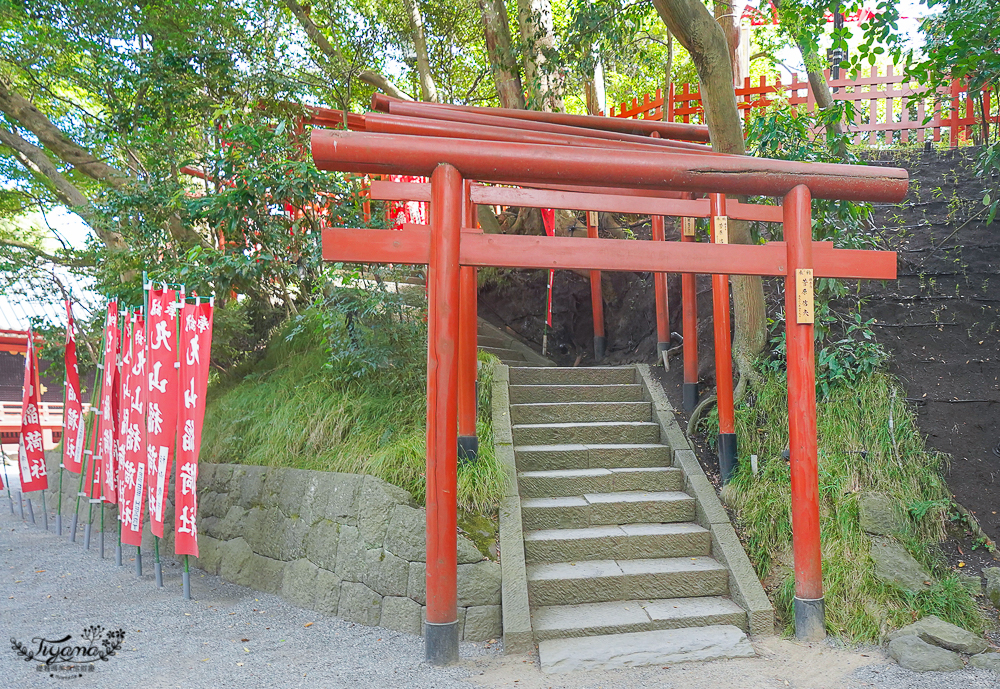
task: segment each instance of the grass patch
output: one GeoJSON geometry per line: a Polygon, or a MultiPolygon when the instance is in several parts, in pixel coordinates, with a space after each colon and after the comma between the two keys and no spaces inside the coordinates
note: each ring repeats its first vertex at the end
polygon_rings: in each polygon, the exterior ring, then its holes
{"type": "MultiPolygon", "coordinates": [[[[398,370],[379,368],[354,381],[332,374],[326,344],[312,332],[302,332],[287,341],[288,328],[273,338],[262,361],[240,379],[218,381],[209,392],[201,454],[203,461],[283,467],[373,475],[408,491],[422,504],[426,501],[425,442],[426,395],[422,386],[397,384],[401,377],[398,370]]],[[[478,427],[480,453],[478,461],[458,468],[458,502],[460,509],[483,514],[495,513],[505,490],[505,473],[494,452],[490,408],[494,356],[480,351],[480,390],[478,427]]],[[[414,348],[414,355],[400,365],[425,369],[427,359],[418,357],[414,348]]]]}
{"type": "MultiPolygon", "coordinates": [[[[930,613],[977,633],[983,630],[983,621],[974,599],[946,564],[937,543],[944,538],[945,516],[951,500],[942,472],[947,456],[927,450],[911,410],[903,400],[904,394],[889,374],[877,373],[863,376],[851,386],[837,386],[818,404],[819,474],[823,574],[828,632],[858,642],[876,642],[890,631],[930,613]],[[870,537],[859,528],[858,499],[863,492],[879,493],[897,499],[909,517],[904,532],[897,536],[911,554],[930,571],[938,582],[928,590],[915,595],[878,579],[869,553],[870,537]]],[[[725,502],[734,508],[747,552],[760,578],[774,585],[771,595],[780,619],[791,632],[794,585],[791,551],[790,469],[782,454],[788,443],[787,404],[784,375],[773,372],[764,373],[735,415],[741,456],[758,455],[761,470],[755,478],[747,460],[724,491],[725,502]]]]}

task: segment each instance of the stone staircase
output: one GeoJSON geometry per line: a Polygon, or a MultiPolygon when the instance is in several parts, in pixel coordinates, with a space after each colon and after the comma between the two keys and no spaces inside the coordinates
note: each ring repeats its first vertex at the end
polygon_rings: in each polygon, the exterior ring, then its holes
{"type": "Polygon", "coordinates": [[[713,556],[713,525],[695,523],[700,512],[695,496],[685,491],[685,470],[674,465],[672,448],[661,439],[661,426],[636,368],[547,368],[519,365],[505,353],[500,359],[510,361],[508,394],[514,458],[523,532],[524,558],[531,631],[539,649],[543,671],[558,671],[752,655],[754,651],[743,633],[749,629],[748,612],[730,597],[730,569],[713,556]],[[699,628],[697,635],[662,631],[699,628]]]}
{"type": "Polygon", "coordinates": [[[478,322],[478,336],[477,340],[478,348],[495,355],[505,364],[518,367],[537,366],[554,366],[553,362],[543,357],[513,334],[490,323],[480,318],[478,322]]]}

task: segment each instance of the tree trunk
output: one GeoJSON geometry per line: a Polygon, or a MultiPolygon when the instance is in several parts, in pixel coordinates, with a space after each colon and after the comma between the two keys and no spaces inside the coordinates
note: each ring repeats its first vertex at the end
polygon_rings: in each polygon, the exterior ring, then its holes
{"type": "Polygon", "coordinates": [[[733,84],[737,86],[741,85],[744,75],[740,73],[740,68],[738,56],[738,51],[740,40],[740,28],[739,18],[735,14],[735,9],[732,0],[714,0],[714,16],[724,32],[729,51],[729,56],[733,78],[733,84]]]}
{"type": "MultiPolygon", "coordinates": [[[[690,54],[699,75],[702,100],[713,149],[720,152],[741,155],[745,153],[745,144],[733,86],[732,53],[722,28],[700,0],[653,0],[654,6],[669,30],[690,54]]],[[[733,276],[731,280],[734,306],[734,332],[733,353],[741,373],[748,374],[753,363],[763,350],[766,343],[766,316],[761,278],[754,276],[733,276]]],[[[747,222],[730,220],[729,237],[732,243],[748,244],[752,242],[747,222]]]]}
{"type": "Polygon", "coordinates": [[[664,70],[664,83],[662,91],[663,101],[663,105],[661,109],[661,121],[668,121],[670,110],[669,97],[670,99],[670,90],[672,82],[672,68],[674,55],[673,34],[667,29],[667,57],[664,70]]]}
{"type": "MultiPolygon", "coordinates": [[[[338,69],[343,69],[349,62],[329,41],[310,18],[310,9],[301,5],[295,0],[284,0],[286,5],[299,22],[310,39],[316,46],[333,64],[338,69]]],[[[397,87],[390,81],[382,75],[370,70],[362,70],[357,77],[363,82],[381,90],[388,95],[404,100],[413,100],[413,98],[397,87]]]]}
{"type": "Polygon", "coordinates": [[[417,0],[403,0],[410,20],[412,39],[415,48],[417,69],[421,91],[422,99],[429,102],[439,102],[436,86],[430,71],[430,67],[422,18],[417,0]]]}
{"type": "Polygon", "coordinates": [[[505,108],[525,109],[525,101],[519,68],[515,59],[507,9],[503,0],[478,0],[484,27],[485,42],[495,85],[501,106],[505,108]]]}
{"type": "MultiPolygon", "coordinates": [[[[796,43],[800,51],[807,73],[809,83],[818,107],[823,110],[828,110],[832,108],[834,103],[832,92],[827,81],[823,70],[824,62],[816,52],[810,48],[808,44],[796,37],[796,43]]],[[[847,157],[846,143],[843,139],[843,128],[840,120],[827,122],[826,131],[828,136],[837,137],[839,142],[837,147],[836,154],[843,159],[847,157]]],[[[782,8],[781,0],[773,0],[773,5],[780,13],[782,8]]]]}
{"type": "Polygon", "coordinates": [[[593,71],[589,78],[585,80],[584,87],[588,114],[593,115],[604,114],[607,108],[606,103],[606,92],[605,87],[603,63],[599,54],[594,51],[595,62],[593,71]]]}
{"type": "Polygon", "coordinates": [[[560,111],[564,110],[561,89],[557,79],[545,65],[546,61],[544,50],[555,48],[553,17],[550,0],[517,0],[518,12],[518,21],[522,42],[522,52],[524,63],[524,77],[528,98],[528,108],[550,111],[560,111]]]}
{"type": "Polygon", "coordinates": [[[33,133],[44,147],[86,176],[119,189],[130,179],[128,175],[94,156],[87,150],[73,141],[42,113],[29,101],[19,94],[10,90],[8,83],[0,78],[0,110],[16,121],[23,127],[33,133]]]}

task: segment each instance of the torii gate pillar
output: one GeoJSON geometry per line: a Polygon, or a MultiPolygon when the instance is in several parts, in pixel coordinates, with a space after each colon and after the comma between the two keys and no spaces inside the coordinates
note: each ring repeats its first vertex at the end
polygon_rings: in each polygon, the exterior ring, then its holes
{"type": "Polygon", "coordinates": [[[796,639],[816,642],[826,637],[821,562],[816,417],[813,288],[813,253],[811,223],[811,194],[808,187],[800,185],[791,189],[783,199],[783,222],[787,256],[787,271],[785,281],[785,305],[791,496],[795,582],[794,612],[796,639]]]}
{"type": "Polygon", "coordinates": [[[463,204],[463,181],[458,169],[443,162],[435,168],[431,177],[430,232],[430,251],[428,271],[428,372],[426,502],[426,573],[427,597],[425,639],[425,657],[430,664],[440,666],[458,662],[457,579],[457,417],[460,286],[459,252],[463,204]]]}

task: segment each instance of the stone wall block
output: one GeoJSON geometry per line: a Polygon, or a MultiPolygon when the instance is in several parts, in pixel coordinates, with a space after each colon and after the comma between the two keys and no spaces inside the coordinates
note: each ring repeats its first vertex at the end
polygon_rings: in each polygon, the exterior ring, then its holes
{"type": "Polygon", "coordinates": [[[500,605],[501,572],[499,563],[487,560],[474,564],[458,565],[457,587],[458,591],[458,605],[464,607],[469,606],[500,605]]]}
{"type": "Polygon", "coordinates": [[[317,485],[319,493],[314,501],[313,509],[314,519],[324,517],[329,520],[356,527],[361,489],[364,477],[360,475],[341,473],[328,473],[320,472],[317,485]]]}
{"type": "Polygon", "coordinates": [[[236,583],[241,572],[253,554],[252,550],[243,538],[237,538],[226,542],[221,547],[219,576],[228,581],[236,583]]]}
{"type": "Polygon", "coordinates": [[[422,620],[422,609],[420,604],[407,597],[384,597],[383,601],[379,626],[406,633],[417,635],[421,634],[422,620]]]}
{"type": "Polygon", "coordinates": [[[246,531],[246,525],[245,520],[247,512],[242,506],[234,504],[222,515],[217,524],[212,527],[215,531],[211,535],[221,540],[229,540],[243,536],[246,531]]]}
{"type": "Polygon", "coordinates": [[[358,524],[363,541],[368,548],[382,547],[392,512],[397,504],[410,504],[412,499],[408,492],[371,476],[365,476],[362,484],[358,517],[358,524]]]}
{"type": "Polygon", "coordinates": [[[280,555],[279,559],[290,561],[305,557],[305,545],[304,541],[310,530],[309,526],[305,519],[300,517],[292,519],[286,519],[285,524],[284,537],[280,545],[280,555]]]}
{"type": "Polygon", "coordinates": [[[315,585],[315,609],[322,613],[336,616],[339,608],[340,592],[342,582],[340,577],[333,572],[322,568],[318,570],[315,585]]]}
{"type": "Polygon", "coordinates": [[[287,517],[301,517],[309,523],[313,522],[313,506],[317,491],[317,483],[314,478],[316,472],[297,469],[285,469],[280,476],[280,487],[276,499],[279,510],[287,517]]]}
{"type": "Polygon", "coordinates": [[[314,524],[307,532],[304,539],[305,556],[311,561],[318,566],[331,571],[336,570],[336,563],[340,533],[340,525],[330,520],[325,519],[314,524]]]}
{"type": "Polygon", "coordinates": [[[457,535],[457,561],[458,565],[475,563],[484,559],[483,555],[472,541],[464,536],[457,535]]]}
{"type": "Polygon", "coordinates": [[[207,572],[214,575],[218,575],[225,544],[226,543],[200,532],[198,540],[199,557],[195,558],[190,564],[207,572]]]}
{"type": "Polygon", "coordinates": [[[253,508],[246,517],[246,526],[244,530],[244,537],[254,552],[273,559],[283,559],[282,547],[285,540],[288,521],[277,508],[253,508]]]}
{"type": "Polygon", "coordinates": [[[284,570],[287,565],[285,562],[253,553],[239,573],[234,583],[253,588],[269,593],[278,594],[281,588],[284,577],[284,570]]]}
{"type": "Polygon", "coordinates": [[[380,622],[382,597],[363,584],[352,582],[345,582],[341,585],[338,616],[347,620],[371,626],[377,626],[380,622]]]}
{"type": "Polygon", "coordinates": [[[385,548],[394,554],[411,562],[418,561],[423,563],[426,559],[426,514],[424,510],[400,504],[394,507],[389,522],[385,538],[385,548]]]}
{"type": "Polygon", "coordinates": [[[385,596],[403,596],[407,595],[409,563],[402,559],[382,549],[370,549],[365,554],[364,571],[362,582],[379,594],[385,596]]]}
{"type": "Polygon", "coordinates": [[[294,605],[305,608],[315,609],[317,597],[317,577],[320,569],[306,559],[299,559],[289,563],[284,567],[283,578],[280,591],[281,596],[294,605]]]}
{"type": "Polygon", "coordinates": [[[467,609],[465,620],[464,634],[462,638],[465,641],[486,641],[502,637],[502,617],[500,605],[489,605],[487,606],[474,606],[467,609]]]}
{"type": "Polygon", "coordinates": [[[199,488],[198,499],[198,515],[203,519],[209,516],[217,518],[221,518],[225,516],[230,508],[231,503],[228,493],[222,492],[206,491],[202,492],[199,488]]]}
{"type": "Polygon", "coordinates": [[[422,562],[410,562],[409,566],[407,590],[407,596],[418,602],[422,605],[426,605],[426,565],[422,562]]]}
{"type": "Polygon", "coordinates": [[[361,540],[359,528],[354,526],[341,526],[339,537],[335,570],[336,574],[344,580],[357,582],[361,580],[364,563],[365,551],[361,540]]]}

